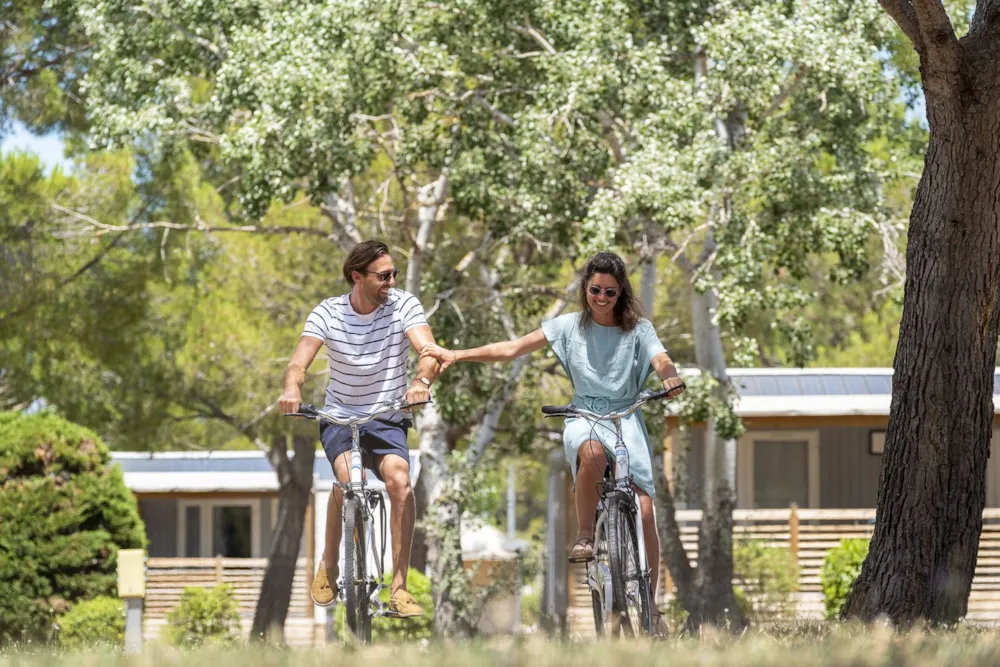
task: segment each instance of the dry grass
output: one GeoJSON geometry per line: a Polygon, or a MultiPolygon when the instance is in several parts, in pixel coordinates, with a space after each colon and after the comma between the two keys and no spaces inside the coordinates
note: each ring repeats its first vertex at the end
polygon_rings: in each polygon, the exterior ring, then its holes
{"type": "Polygon", "coordinates": [[[523,640],[505,639],[482,642],[446,642],[422,644],[372,646],[355,650],[340,646],[311,650],[287,650],[248,648],[210,649],[188,652],[152,645],[140,656],[130,657],[115,653],[65,653],[28,649],[0,651],[0,667],[273,667],[511,667],[523,665],[529,667],[642,667],[686,665],[701,667],[731,665],[763,667],[829,665],[873,666],[878,665],[1000,665],[1000,634],[993,629],[965,627],[953,632],[923,631],[896,633],[885,627],[799,625],[750,631],[738,638],[711,632],[697,638],[681,638],[659,641],[552,642],[537,638],[523,640]]]}

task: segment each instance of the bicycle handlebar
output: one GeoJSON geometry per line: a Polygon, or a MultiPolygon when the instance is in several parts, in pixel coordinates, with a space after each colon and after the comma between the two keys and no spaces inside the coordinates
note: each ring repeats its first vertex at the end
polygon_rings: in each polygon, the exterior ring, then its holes
{"type": "Polygon", "coordinates": [[[431,400],[410,403],[406,403],[401,399],[383,403],[376,411],[370,414],[344,418],[335,416],[310,404],[300,404],[298,412],[283,414],[287,417],[303,417],[309,419],[323,419],[340,425],[349,426],[353,424],[359,425],[370,422],[382,414],[407,410],[411,408],[431,403],[431,400]]]}
{"type": "Polygon", "coordinates": [[[647,391],[641,392],[634,403],[624,409],[602,415],[570,405],[558,406],[545,405],[541,409],[542,413],[548,417],[572,417],[577,416],[591,418],[595,420],[606,420],[621,419],[627,417],[640,407],[643,403],[664,398],[680,389],[686,389],[686,385],[682,382],[679,386],[669,390],[647,391]]]}

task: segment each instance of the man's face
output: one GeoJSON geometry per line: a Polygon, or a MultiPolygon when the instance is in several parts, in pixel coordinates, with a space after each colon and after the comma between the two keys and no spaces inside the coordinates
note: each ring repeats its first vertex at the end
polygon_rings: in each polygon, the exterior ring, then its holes
{"type": "Polygon", "coordinates": [[[355,271],[355,283],[360,289],[362,297],[370,303],[381,306],[387,302],[390,289],[395,286],[396,282],[394,275],[395,269],[391,256],[383,255],[375,260],[366,267],[365,273],[361,274],[355,271]]]}

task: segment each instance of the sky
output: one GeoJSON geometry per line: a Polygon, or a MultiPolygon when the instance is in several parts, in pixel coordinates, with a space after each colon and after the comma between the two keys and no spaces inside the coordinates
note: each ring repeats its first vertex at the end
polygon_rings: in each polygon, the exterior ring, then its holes
{"type": "Polygon", "coordinates": [[[44,136],[38,136],[31,133],[21,123],[15,123],[12,133],[0,138],[0,151],[5,153],[16,149],[25,150],[36,153],[42,161],[50,168],[59,165],[68,170],[71,164],[63,155],[64,146],[62,139],[57,132],[44,136]]]}

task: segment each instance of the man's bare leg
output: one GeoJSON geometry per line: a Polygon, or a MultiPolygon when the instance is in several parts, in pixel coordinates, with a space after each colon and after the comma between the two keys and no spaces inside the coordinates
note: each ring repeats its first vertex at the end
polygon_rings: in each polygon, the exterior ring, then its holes
{"type": "MultiPolygon", "coordinates": [[[[335,486],[329,497],[326,520],[325,543],[321,561],[327,570],[331,583],[335,582],[339,574],[339,550],[342,533],[343,490],[335,486]]],[[[333,466],[335,475],[338,481],[342,483],[349,483],[349,451],[337,456],[333,466]]]]}
{"type": "Polygon", "coordinates": [[[394,595],[398,591],[407,589],[407,573],[410,559],[415,518],[415,502],[410,480],[408,462],[399,455],[388,454],[381,457],[380,466],[380,474],[385,483],[390,502],[390,530],[392,542],[393,576],[389,591],[394,595]]]}

